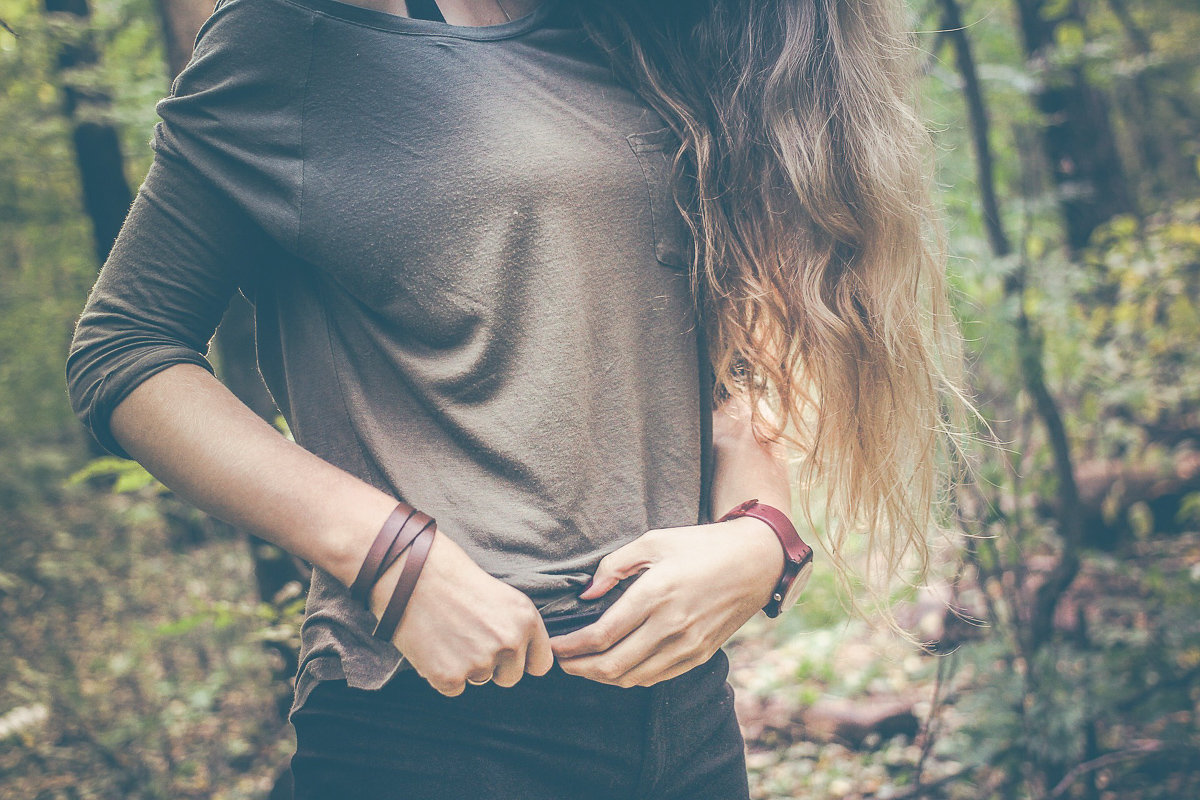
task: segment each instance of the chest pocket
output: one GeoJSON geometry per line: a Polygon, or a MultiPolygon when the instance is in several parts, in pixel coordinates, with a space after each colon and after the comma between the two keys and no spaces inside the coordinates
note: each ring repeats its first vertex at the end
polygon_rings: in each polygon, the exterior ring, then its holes
{"type": "Polygon", "coordinates": [[[692,265],[695,244],[691,231],[676,205],[672,190],[671,171],[672,152],[678,144],[678,139],[669,127],[653,131],[629,134],[626,138],[641,165],[648,189],[656,256],[661,263],[679,270],[689,270],[692,265]]]}

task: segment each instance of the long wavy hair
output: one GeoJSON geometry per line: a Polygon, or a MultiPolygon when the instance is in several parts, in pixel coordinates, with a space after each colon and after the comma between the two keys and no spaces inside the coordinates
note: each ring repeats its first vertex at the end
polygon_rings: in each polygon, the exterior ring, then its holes
{"type": "Polygon", "coordinates": [[[823,544],[844,582],[866,585],[877,602],[912,552],[923,577],[929,562],[929,533],[937,527],[947,458],[971,404],[961,388],[958,335],[947,297],[944,229],[934,202],[931,137],[914,108],[920,50],[909,27],[903,0],[586,0],[572,5],[589,39],[606,53],[616,74],[667,120],[682,144],[674,155],[676,202],[697,240],[692,287],[704,317],[718,400],[733,393],[750,398],[759,439],[786,442],[796,456],[805,517],[812,526],[814,507],[824,507],[823,544]],[[866,563],[846,559],[851,535],[866,535],[866,563]]]}

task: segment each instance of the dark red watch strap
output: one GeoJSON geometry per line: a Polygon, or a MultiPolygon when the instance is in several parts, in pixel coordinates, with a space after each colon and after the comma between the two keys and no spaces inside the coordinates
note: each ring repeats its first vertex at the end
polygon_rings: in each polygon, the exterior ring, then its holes
{"type": "Polygon", "coordinates": [[[801,563],[812,555],[812,550],[800,537],[790,519],[781,511],[771,506],[760,503],[756,503],[753,507],[743,512],[742,516],[752,517],[763,521],[775,531],[785,550],[788,560],[794,563],[801,563]]]}
{"type": "Polygon", "coordinates": [[[778,509],[752,499],[740,504],[721,517],[717,522],[722,522],[744,516],[758,519],[766,524],[772,529],[784,550],[786,558],[785,566],[770,600],[763,609],[769,617],[779,616],[782,602],[792,584],[799,575],[804,564],[813,559],[812,548],[802,540],[788,516],[778,509]]]}
{"type": "Polygon", "coordinates": [[[436,523],[431,519],[429,523],[421,529],[412,544],[411,550],[402,570],[391,598],[372,636],[390,641],[409,601],[421,572],[436,534],[436,523]]]}
{"type": "Polygon", "coordinates": [[[760,502],[755,498],[752,498],[741,503],[731,509],[718,519],[717,522],[722,522],[742,516],[744,512],[760,502]]]}
{"type": "Polygon", "coordinates": [[[387,553],[407,520],[415,513],[415,509],[404,503],[399,503],[384,522],[371,545],[368,552],[350,589],[351,597],[360,602],[366,602],[371,588],[382,574],[381,566],[387,553]]]}

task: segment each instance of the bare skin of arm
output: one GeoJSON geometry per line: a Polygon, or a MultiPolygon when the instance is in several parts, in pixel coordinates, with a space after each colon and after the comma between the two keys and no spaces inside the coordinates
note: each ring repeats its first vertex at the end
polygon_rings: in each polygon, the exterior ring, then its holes
{"type": "MultiPolygon", "coordinates": [[[[252,533],[325,570],[349,587],[380,527],[398,500],[287,440],[256,415],[205,369],[191,364],[177,364],[140,383],[114,410],[110,423],[114,438],[144,467],[171,490],[205,512],[252,533]]],[[[501,686],[514,685],[526,672],[541,676],[554,664],[547,633],[535,606],[525,594],[485,572],[451,539],[438,533],[393,641],[417,671],[444,695],[461,694],[467,679],[485,680],[489,675],[501,686]]],[[[402,557],[378,582],[370,598],[370,609],[378,618],[383,612],[405,561],[402,557]]]]}

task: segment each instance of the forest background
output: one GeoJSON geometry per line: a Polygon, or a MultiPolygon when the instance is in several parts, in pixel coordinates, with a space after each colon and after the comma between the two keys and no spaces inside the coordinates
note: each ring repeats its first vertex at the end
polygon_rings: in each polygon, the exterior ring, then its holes
{"type": "MultiPolygon", "coordinates": [[[[1200,44],[1200,4],[1190,0],[909,0],[927,67],[920,105],[937,144],[938,184],[952,247],[950,264],[976,397],[996,439],[977,453],[973,479],[956,492],[955,537],[943,543],[929,584],[897,594],[897,611],[922,647],[850,617],[832,574],[819,571],[800,606],[779,620],[755,619],[729,644],[755,798],[1200,798],[1200,44]]],[[[71,330],[149,163],[154,107],[187,60],[196,30],[212,9],[208,0],[0,0],[0,793],[0,798],[285,798],[292,738],[286,722],[304,588],[304,573],[284,554],[188,507],[132,463],[101,457],[71,415],[62,375],[71,330]]],[[[278,418],[255,373],[249,307],[235,301],[214,343],[213,358],[230,387],[267,420],[278,418]]]]}

